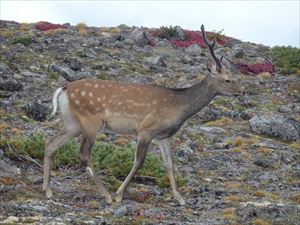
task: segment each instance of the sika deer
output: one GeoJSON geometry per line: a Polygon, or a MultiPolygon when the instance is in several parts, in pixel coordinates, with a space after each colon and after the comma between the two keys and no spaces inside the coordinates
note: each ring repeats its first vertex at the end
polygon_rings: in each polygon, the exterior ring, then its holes
{"type": "Polygon", "coordinates": [[[65,125],[65,129],[49,141],[45,150],[44,167],[44,179],[43,188],[46,192],[46,197],[52,197],[52,192],[50,186],[50,172],[52,160],[54,154],[58,148],[73,138],[83,134],[83,139],[81,145],[79,154],[80,160],[96,184],[100,188],[108,203],[112,203],[112,198],[102,183],[97,177],[92,167],[90,157],[91,153],[91,149],[94,143],[97,131],[104,127],[117,133],[138,136],[137,146],[135,154],[134,164],[130,172],[116,193],[116,202],[121,202],[123,197],[124,192],[132,178],[143,164],[149,143],[153,140],[157,140],[170,181],[174,196],[182,206],[186,203],[177,189],[173,172],[173,166],[170,148],[170,139],[180,128],[187,119],[198,112],[212,101],[216,95],[234,96],[242,94],[242,89],[236,81],[230,79],[228,73],[223,68],[219,59],[215,56],[214,51],[215,42],[209,43],[206,37],[203,25],[201,27],[202,35],[216,64],[216,69],[217,73],[212,73],[208,75],[200,82],[186,89],[172,89],[163,87],[138,84],[132,84],[113,81],[108,81],[93,79],[87,79],[75,81],[68,84],[65,87],[57,89],[53,97],[54,110],[52,114],[55,114],[57,107],[57,97],[65,125]]]}

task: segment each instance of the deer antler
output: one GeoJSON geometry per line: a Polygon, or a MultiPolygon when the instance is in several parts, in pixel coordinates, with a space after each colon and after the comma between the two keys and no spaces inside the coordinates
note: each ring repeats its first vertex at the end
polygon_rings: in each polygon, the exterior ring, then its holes
{"type": "Polygon", "coordinates": [[[221,73],[222,67],[222,65],[220,61],[216,56],[214,52],[215,42],[216,44],[215,40],[211,43],[210,44],[206,36],[205,32],[204,25],[201,25],[201,30],[202,36],[204,41],[208,47],[211,54],[211,55],[216,63],[217,67],[217,71],[220,73],[221,73]]]}

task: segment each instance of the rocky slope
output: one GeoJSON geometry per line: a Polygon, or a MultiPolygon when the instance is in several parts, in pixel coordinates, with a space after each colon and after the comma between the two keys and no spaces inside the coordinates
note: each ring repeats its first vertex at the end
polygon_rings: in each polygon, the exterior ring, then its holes
{"type": "MultiPolygon", "coordinates": [[[[244,96],[238,98],[218,97],[203,110],[188,121],[174,138],[173,145],[173,154],[176,171],[188,180],[180,189],[188,205],[182,207],[175,202],[169,189],[158,187],[155,183],[138,180],[132,184],[125,199],[121,205],[107,205],[92,182],[85,175],[79,167],[64,166],[54,171],[55,178],[52,184],[55,191],[53,200],[47,199],[41,189],[42,170],[38,162],[32,158],[19,157],[19,160],[8,158],[3,144],[0,151],[0,224],[181,224],[255,224],[259,225],[276,224],[300,224],[300,122],[300,85],[299,76],[295,75],[286,76],[276,73],[272,65],[270,47],[248,43],[224,36],[217,36],[219,39],[216,53],[234,61],[235,65],[223,59],[225,65],[243,85],[246,92],[244,96]],[[236,65],[259,65],[261,69],[251,71],[244,75],[245,69],[236,65]]],[[[75,27],[68,24],[56,27],[52,24],[43,23],[35,24],[21,24],[9,21],[0,21],[0,123],[1,140],[16,135],[28,135],[40,133],[50,137],[56,133],[61,125],[56,118],[48,118],[51,107],[51,99],[54,90],[70,81],[88,77],[160,85],[177,88],[188,87],[200,80],[207,74],[206,63],[209,58],[209,52],[200,43],[187,40],[194,34],[177,27],[173,31],[171,39],[164,33],[154,29],[128,27],[124,25],[114,28],[85,27],[82,23],[75,27]]],[[[116,135],[108,133],[101,139],[110,143],[122,142],[116,135]]],[[[158,152],[157,147],[153,145],[149,151],[158,152]]],[[[127,137],[129,141],[134,142],[135,138],[127,137]]]]}

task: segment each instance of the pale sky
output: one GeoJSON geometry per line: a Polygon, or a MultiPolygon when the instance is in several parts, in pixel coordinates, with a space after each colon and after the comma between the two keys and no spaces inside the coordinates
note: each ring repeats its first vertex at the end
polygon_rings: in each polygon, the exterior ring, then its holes
{"type": "Polygon", "coordinates": [[[69,23],[72,25],[83,22],[89,26],[94,26],[99,27],[106,26],[113,27],[123,24],[132,26],[156,27],[174,25],[178,25],[185,29],[199,30],[202,23],[205,25],[206,30],[211,31],[211,30],[218,31],[224,29],[224,34],[233,37],[246,41],[272,46],[279,45],[290,45],[300,48],[300,0],[288,1],[237,1],[173,1],[169,0],[161,1],[157,0],[151,1],[128,1],[124,0],[114,1],[48,1],[26,1],[0,0],[0,19],[5,20],[13,20],[19,22],[30,22],[47,21],[55,23],[69,23]]]}

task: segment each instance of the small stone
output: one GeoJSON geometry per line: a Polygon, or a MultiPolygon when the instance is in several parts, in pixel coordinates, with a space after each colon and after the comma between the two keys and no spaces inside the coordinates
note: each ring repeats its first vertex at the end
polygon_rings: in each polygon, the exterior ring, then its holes
{"type": "Polygon", "coordinates": [[[25,111],[27,116],[37,121],[45,121],[47,118],[48,112],[49,114],[49,109],[45,106],[39,101],[35,101],[33,102],[29,102],[24,108],[25,111]]]}
{"type": "Polygon", "coordinates": [[[122,217],[127,215],[129,212],[128,208],[125,204],[125,206],[122,206],[118,208],[114,211],[114,216],[118,217],[122,217]]]}
{"type": "Polygon", "coordinates": [[[29,206],[30,209],[37,212],[48,212],[48,208],[46,206],[40,205],[33,205],[29,206]]]}
{"type": "Polygon", "coordinates": [[[19,82],[16,80],[12,78],[2,79],[4,78],[0,77],[0,89],[7,91],[18,91],[22,89],[23,87],[23,85],[19,82]]]}
{"type": "Polygon", "coordinates": [[[234,49],[233,50],[233,56],[236,58],[243,58],[243,57],[245,54],[245,52],[243,48],[238,47],[234,49]]]}
{"type": "Polygon", "coordinates": [[[195,56],[197,56],[201,55],[202,51],[201,47],[200,46],[196,44],[194,44],[190,45],[190,46],[186,48],[185,52],[190,55],[195,56]]]}
{"type": "Polygon", "coordinates": [[[184,144],[182,144],[178,149],[176,155],[178,157],[179,161],[184,162],[186,162],[194,156],[194,153],[193,149],[191,149],[188,145],[184,144]]]}
{"type": "Polygon", "coordinates": [[[1,224],[14,224],[18,222],[19,222],[19,218],[14,216],[9,216],[9,217],[1,222],[1,224]]]}
{"type": "Polygon", "coordinates": [[[270,166],[271,165],[267,162],[263,160],[257,160],[253,162],[254,165],[264,168],[269,168],[270,166]]]}
{"type": "Polygon", "coordinates": [[[81,69],[81,63],[75,58],[68,58],[64,60],[64,64],[65,63],[73,70],[77,71],[81,69]]]}
{"type": "Polygon", "coordinates": [[[278,108],[278,112],[285,113],[292,113],[293,111],[289,106],[283,105],[278,108]]]}

